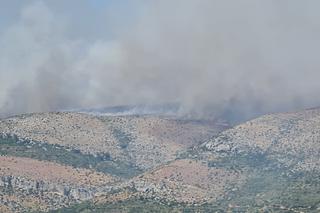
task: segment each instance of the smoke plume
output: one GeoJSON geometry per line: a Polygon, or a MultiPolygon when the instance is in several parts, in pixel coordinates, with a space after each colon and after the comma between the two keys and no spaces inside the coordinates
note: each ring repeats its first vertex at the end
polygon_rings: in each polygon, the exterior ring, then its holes
{"type": "Polygon", "coordinates": [[[19,7],[18,16],[10,22],[0,26],[0,114],[4,115],[28,112],[60,110],[76,108],[139,104],[155,104],[176,103],[180,105],[180,114],[195,117],[214,117],[225,116],[231,119],[244,119],[267,112],[292,110],[320,105],[319,93],[320,62],[319,58],[320,42],[320,15],[318,11],[320,2],[315,0],[302,1],[296,0],[267,0],[263,1],[247,0],[242,1],[230,0],[223,1],[213,0],[172,0],[150,1],[137,0],[135,1],[98,5],[99,9],[87,9],[83,1],[67,1],[70,3],[52,3],[55,1],[30,1],[19,7]]]}

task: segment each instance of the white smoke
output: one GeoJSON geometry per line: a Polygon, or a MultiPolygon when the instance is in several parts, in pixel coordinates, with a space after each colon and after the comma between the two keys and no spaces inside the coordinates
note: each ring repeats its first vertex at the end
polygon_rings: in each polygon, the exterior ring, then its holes
{"type": "MultiPolygon", "coordinates": [[[[238,1],[194,0],[182,0],[138,1],[134,10],[140,11],[128,24],[113,22],[112,15],[107,16],[108,20],[99,20],[108,23],[108,32],[113,36],[106,35],[94,40],[81,37],[81,31],[76,39],[69,36],[73,28],[67,17],[57,13],[44,1],[33,1],[22,9],[20,18],[3,31],[0,38],[0,109],[2,114],[90,107],[136,104],[180,103],[182,114],[194,116],[225,116],[250,117],[260,113],[281,110],[289,110],[320,105],[319,92],[320,62],[318,58],[320,46],[320,16],[317,9],[320,5],[318,1],[282,0],[259,1],[251,0],[238,1]]],[[[85,17],[80,17],[78,21],[80,26],[85,17]]],[[[119,13],[124,12],[118,7],[119,13]]]]}

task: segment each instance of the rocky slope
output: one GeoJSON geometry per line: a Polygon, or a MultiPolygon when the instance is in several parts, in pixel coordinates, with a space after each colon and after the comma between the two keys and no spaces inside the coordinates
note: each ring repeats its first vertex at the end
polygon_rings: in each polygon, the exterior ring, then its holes
{"type": "Polygon", "coordinates": [[[6,206],[10,211],[15,212],[29,210],[46,210],[52,208],[64,207],[73,203],[89,200],[98,195],[110,191],[113,185],[119,181],[119,179],[111,176],[85,169],[77,169],[67,166],[60,165],[55,163],[35,160],[28,158],[23,158],[7,156],[0,156],[0,193],[1,191],[0,202],[0,206],[6,206]]]}
{"type": "Polygon", "coordinates": [[[199,204],[206,202],[214,202],[223,195],[227,187],[233,185],[241,186],[245,181],[246,176],[245,172],[240,172],[223,168],[218,168],[210,167],[204,162],[188,159],[183,159],[174,161],[155,170],[153,170],[133,179],[131,183],[139,193],[140,191],[142,196],[153,199],[180,203],[199,204]]]}

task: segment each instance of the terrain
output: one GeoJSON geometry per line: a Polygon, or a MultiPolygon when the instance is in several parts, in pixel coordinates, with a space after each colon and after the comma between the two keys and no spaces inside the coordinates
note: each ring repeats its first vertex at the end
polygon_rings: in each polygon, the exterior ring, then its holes
{"type": "Polygon", "coordinates": [[[0,120],[0,177],[0,212],[93,212],[275,212],[320,212],[320,109],[316,108],[297,112],[268,114],[232,127],[221,121],[195,121],[168,115],[143,114],[145,115],[129,114],[113,115],[88,112],[59,112],[26,114],[0,120]]]}

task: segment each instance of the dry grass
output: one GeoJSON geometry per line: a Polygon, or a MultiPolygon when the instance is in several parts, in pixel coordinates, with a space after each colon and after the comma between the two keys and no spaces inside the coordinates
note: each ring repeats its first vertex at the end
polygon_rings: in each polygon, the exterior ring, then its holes
{"type": "Polygon", "coordinates": [[[13,176],[24,177],[28,179],[36,180],[40,180],[48,182],[61,183],[68,183],[70,184],[81,185],[100,186],[117,181],[117,179],[111,176],[85,169],[75,169],[69,166],[65,166],[50,162],[40,161],[35,160],[27,158],[12,157],[4,156],[0,156],[0,176],[6,176],[10,175],[13,176]]]}
{"type": "Polygon", "coordinates": [[[245,174],[234,171],[223,169],[225,168],[210,168],[205,164],[198,161],[184,159],[186,160],[178,160],[147,173],[134,180],[135,186],[142,192],[154,191],[159,196],[168,200],[174,200],[178,202],[195,203],[209,201],[213,201],[222,196],[225,192],[225,188],[231,184],[236,184],[239,186],[244,183],[245,178],[245,174]]]}

